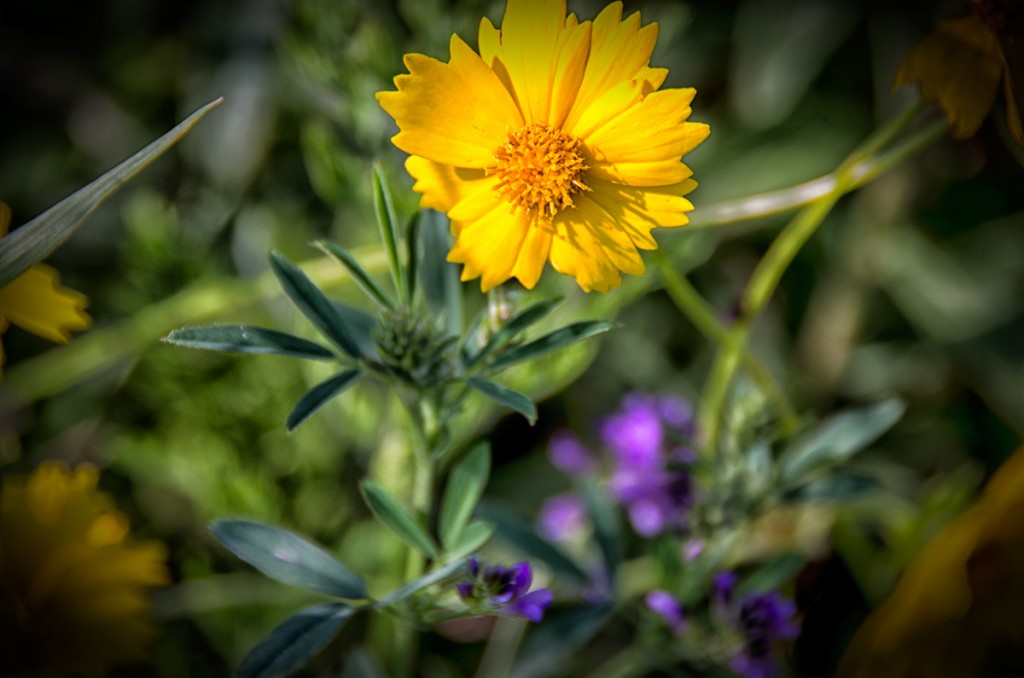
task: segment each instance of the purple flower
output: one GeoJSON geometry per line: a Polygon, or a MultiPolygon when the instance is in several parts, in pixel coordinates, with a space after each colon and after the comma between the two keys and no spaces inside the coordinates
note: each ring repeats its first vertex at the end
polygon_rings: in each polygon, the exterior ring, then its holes
{"type": "Polygon", "coordinates": [[[500,565],[482,565],[476,557],[468,559],[469,579],[457,585],[456,589],[459,595],[468,606],[476,612],[483,614],[504,614],[520,616],[534,622],[540,621],[546,608],[552,601],[553,597],[550,590],[544,589],[528,592],[532,582],[532,570],[529,564],[523,561],[506,568],[500,565]]]}
{"type": "Polygon", "coordinates": [[[712,583],[712,595],[714,600],[722,605],[728,605],[732,600],[734,591],[739,577],[733,572],[729,571],[725,571],[716,575],[712,583]]]}
{"type": "Polygon", "coordinates": [[[737,600],[735,594],[737,578],[733,572],[723,572],[715,577],[712,587],[712,602],[716,614],[737,631],[742,641],[729,663],[731,669],[746,678],[766,678],[775,674],[777,669],[774,652],[777,641],[794,639],[799,633],[799,626],[796,621],[797,610],[794,603],[775,592],[747,595],[737,600]]]}
{"type": "Polygon", "coordinates": [[[568,541],[581,532],[587,515],[585,505],[577,494],[569,492],[546,499],[541,507],[538,519],[538,530],[547,539],[558,542],[568,541]]]}
{"type": "Polygon", "coordinates": [[[553,435],[548,448],[548,456],[553,465],[563,472],[570,476],[581,476],[589,473],[596,467],[596,460],[575,435],[568,431],[563,430],[557,432],[553,435]]]}
{"type": "Polygon", "coordinates": [[[665,437],[656,399],[646,394],[640,393],[631,393],[624,398],[621,409],[603,421],[600,429],[602,440],[620,463],[633,468],[659,467],[662,461],[662,444],[665,437]]]}
{"type": "Polygon", "coordinates": [[[695,421],[693,409],[690,403],[681,397],[669,395],[663,395],[658,398],[658,408],[660,416],[665,423],[687,436],[692,438],[695,421]]]}
{"type": "Polygon", "coordinates": [[[682,605],[669,592],[659,589],[651,591],[646,597],[645,601],[649,609],[663,618],[673,632],[678,634],[685,630],[686,624],[682,605]]]}

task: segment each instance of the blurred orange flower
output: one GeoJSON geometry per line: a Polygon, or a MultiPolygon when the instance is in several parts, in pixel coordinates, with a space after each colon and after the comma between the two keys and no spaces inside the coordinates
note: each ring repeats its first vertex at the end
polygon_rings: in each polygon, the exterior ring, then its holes
{"type": "Polygon", "coordinates": [[[965,676],[991,675],[984,671],[998,671],[1005,651],[1024,649],[1024,624],[1020,623],[1024,604],[1024,448],[1019,449],[996,471],[974,506],[939,532],[909,565],[889,598],[861,626],[845,653],[837,675],[841,678],[873,678],[965,676]]]}

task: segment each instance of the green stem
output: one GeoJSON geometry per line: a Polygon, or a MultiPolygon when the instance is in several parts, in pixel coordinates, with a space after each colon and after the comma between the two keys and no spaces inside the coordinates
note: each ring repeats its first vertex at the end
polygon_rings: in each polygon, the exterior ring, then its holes
{"type": "Polygon", "coordinates": [[[879,154],[916,115],[923,104],[917,102],[871,135],[845,159],[833,174],[835,182],[831,190],[811,201],[780,233],[754,271],[742,296],[742,317],[729,329],[727,339],[721,343],[703,391],[698,415],[706,454],[716,449],[722,410],[732,381],[744,354],[753,327],[792,260],[825,219],[842,196],[917,152],[938,136],[933,125],[887,154],[879,154]]]}

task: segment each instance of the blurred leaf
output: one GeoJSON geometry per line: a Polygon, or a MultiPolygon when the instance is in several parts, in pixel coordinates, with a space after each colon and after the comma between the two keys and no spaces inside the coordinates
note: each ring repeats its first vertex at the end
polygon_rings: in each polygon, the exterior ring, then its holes
{"type": "Polygon", "coordinates": [[[843,502],[858,498],[863,495],[879,489],[882,485],[876,476],[846,470],[840,473],[831,474],[789,491],[784,495],[783,500],[791,502],[818,501],[843,502]]]}
{"type": "Polygon", "coordinates": [[[606,321],[584,321],[567,326],[554,331],[536,340],[521,346],[516,347],[501,355],[491,363],[490,368],[494,370],[500,370],[516,363],[535,358],[539,356],[565,347],[582,340],[605,332],[614,328],[614,324],[606,321]]]}
{"type": "Polygon", "coordinates": [[[470,366],[474,365],[495,351],[503,347],[517,335],[546,316],[562,301],[562,297],[556,297],[535,303],[525,309],[504,324],[491,338],[487,343],[471,360],[470,366]]]}
{"type": "Polygon", "coordinates": [[[861,408],[846,410],[827,418],[815,429],[799,439],[784,452],[779,461],[780,475],[784,486],[791,486],[809,473],[824,467],[841,463],[868,446],[894,425],[902,417],[906,406],[898,399],[890,399],[861,408]]]}
{"type": "Polygon", "coordinates": [[[419,253],[420,237],[419,232],[423,211],[418,211],[410,220],[407,226],[405,241],[407,256],[407,267],[406,282],[407,286],[406,297],[409,305],[413,305],[419,274],[418,268],[420,262],[419,253]]]}
{"type": "Polygon", "coordinates": [[[332,359],[336,356],[331,350],[316,343],[275,330],[251,326],[237,325],[215,325],[179,329],[172,332],[162,340],[169,343],[191,348],[230,352],[257,354],[271,354],[310,359],[332,359]]]}
{"type": "Polygon", "coordinates": [[[477,445],[453,468],[446,486],[439,513],[439,534],[442,544],[449,548],[458,541],[483,492],[487,482],[490,470],[490,446],[485,442],[477,445]]]}
{"type": "Polygon", "coordinates": [[[458,538],[446,551],[446,558],[460,558],[478,550],[489,541],[495,530],[495,525],[487,521],[474,521],[465,527],[461,532],[458,538]]]}
{"type": "Polygon", "coordinates": [[[449,243],[447,218],[442,214],[433,210],[425,209],[420,211],[420,230],[423,247],[423,256],[420,274],[425,299],[432,316],[445,318],[447,334],[454,336],[461,336],[463,318],[462,307],[462,294],[457,266],[447,261],[449,243]]]}
{"type": "Polygon", "coordinates": [[[622,554],[622,533],[618,515],[609,501],[607,496],[591,478],[582,483],[582,495],[586,503],[589,516],[593,522],[595,539],[600,550],[609,582],[614,585],[616,573],[621,562],[622,554]]]}
{"type": "Polygon", "coordinates": [[[465,572],[467,562],[462,558],[451,562],[436,570],[427,574],[412,582],[386,595],[379,600],[376,606],[384,606],[391,605],[402,600],[423,589],[435,584],[443,582],[465,572]]]}
{"type": "Polygon", "coordinates": [[[273,678],[291,675],[301,668],[327,644],[331,641],[354,612],[352,607],[343,603],[332,602],[305,609],[283,622],[248,653],[234,673],[239,678],[273,678]]]}
{"type": "Polygon", "coordinates": [[[404,541],[420,551],[426,556],[433,559],[438,558],[438,550],[433,540],[418,522],[400,505],[398,501],[382,488],[370,480],[363,480],[360,485],[365,501],[376,517],[404,541]]]}
{"type": "Polygon", "coordinates": [[[181,139],[211,110],[222,103],[223,99],[218,98],[199,109],[171,130],[108,172],[3,238],[3,246],[0,250],[0,287],[4,286],[30,267],[44,258],[72,235],[93,212],[126,183],[181,139]]]}
{"type": "Polygon", "coordinates": [[[806,561],[803,556],[793,553],[787,553],[776,557],[755,570],[738,584],[736,590],[736,595],[740,597],[752,594],[758,594],[776,590],[786,583],[792,580],[803,567],[806,561]]]}
{"type": "Polygon", "coordinates": [[[273,579],[296,587],[342,598],[363,599],[367,597],[367,591],[362,580],[320,547],[287,530],[259,522],[242,519],[220,519],[211,524],[210,530],[214,537],[237,556],[273,579]]]}
{"type": "Polygon", "coordinates": [[[584,584],[589,581],[587,574],[574,562],[560,550],[538,536],[531,525],[507,509],[489,502],[483,502],[478,508],[477,515],[483,518],[494,522],[498,538],[506,542],[528,556],[544,562],[557,573],[573,580],[578,583],[584,584]]]}
{"type": "Polygon", "coordinates": [[[536,407],[528,397],[516,391],[479,377],[469,377],[468,384],[472,387],[498,403],[514,410],[526,417],[532,426],[538,417],[536,407]]]}
{"type": "Polygon", "coordinates": [[[511,674],[514,678],[536,678],[552,675],[565,675],[563,662],[583,647],[611,618],[614,607],[612,603],[606,602],[595,605],[582,605],[565,609],[549,610],[543,622],[530,628],[518,654],[521,659],[514,665],[511,674]]]}
{"type": "Polygon", "coordinates": [[[284,291],[300,311],[327,337],[353,359],[360,359],[362,354],[343,319],[326,296],[297,266],[275,251],[271,253],[271,265],[284,291]]]}
{"type": "MultiPolygon", "coordinates": [[[[400,255],[398,251],[398,226],[390,190],[379,166],[375,166],[373,173],[374,195],[374,203],[381,234],[389,262],[397,294],[402,298],[408,292],[404,279],[404,270],[401,264],[400,255]]],[[[407,304],[410,299],[405,299],[407,304]]]]}
{"type": "Polygon", "coordinates": [[[286,427],[288,431],[292,431],[318,410],[331,399],[344,390],[363,374],[360,369],[349,369],[318,384],[303,395],[289,414],[286,421],[286,427]]]}
{"type": "Polygon", "coordinates": [[[351,253],[331,241],[325,240],[319,240],[314,243],[316,247],[337,259],[348,271],[354,280],[367,295],[384,308],[394,309],[394,303],[382,290],[351,253]]]}

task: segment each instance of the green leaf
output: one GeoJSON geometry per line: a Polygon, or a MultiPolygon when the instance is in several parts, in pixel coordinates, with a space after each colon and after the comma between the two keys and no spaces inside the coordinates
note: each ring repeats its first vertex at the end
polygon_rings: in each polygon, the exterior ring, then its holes
{"type": "Polygon", "coordinates": [[[439,513],[439,531],[442,544],[449,548],[458,541],[483,492],[487,482],[490,470],[490,449],[488,443],[481,443],[473,448],[453,469],[446,486],[439,513]]]}
{"type": "Polygon", "coordinates": [[[758,568],[739,583],[736,589],[736,596],[741,597],[752,594],[765,593],[777,589],[794,578],[803,567],[806,561],[803,556],[793,553],[786,553],[774,558],[758,568]]]}
{"type": "Polygon", "coordinates": [[[326,551],[293,532],[260,522],[242,519],[220,519],[211,524],[210,530],[214,537],[238,557],[277,581],[304,589],[342,598],[353,599],[366,599],[367,591],[364,582],[326,551]]]}
{"type": "Polygon", "coordinates": [[[318,287],[294,264],[274,250],[270,256],[271,265],[285,293],[302,313],[328,338],[353,359],[361,358],[362,354],[350,331],[330,301],[318,287]]]}
{"type": "Polygon", "coordinates": [[[588,513],[594,525],[594,536],[602,556],[609,583],[615,584],[615,577],[622,559],[622,552],[621,545],[623,541],[620,524],[617,513],[610,503],[606,494],[599,489],[594,481],[589,479],[582,484],[582,495],[587,507],[588,513]]]}
{"type": "Polygon", "coordinates": [[[516,347],[501,355],[491,363],[491,369],[500,370],[516,363],[535,358],[539,356],[565,347],[582,340],[605,332],[614,328],[614,324],[606,321],[583,321],[556,330],[536,340],[521,346],[516,347]]]}
{"type": "Polygon", "coordinates": [[[211,110],[224,100],[219,98],[202,107],[165,134],[111,170],[3,238],[3,245],[0,249],[0,287],[4,286],[30,267],[44,258],[72,235],[93,212],[126,183],[180,140],[211,110]]]}
{"type": "Polygon", "coordinates": [[[843,502],[855,499],[880,488],[882,483],[875,476],[859,471],[844,470],[840,473],[832,473],[822,478],[815,479],[809,483],[790,490],[782,496],[785,501],[795,503],[809,501],[843,502]]]}
{"type": "Polygon", "coordinates": [[[348,271],[353,279],[366,294],[383,308],[394,309],[394,302],[386,295],[353,255],[333,242],[325,240],[319,240],[314,243],[316,247],[337,259],[348,271]]]}
{"type": "MultiPolygon", "coordinates": [[[[398,248],[398,225],[390,192],[387,182],[380,167],[375,165],[373,172],[374,203],[379,226],[387,254],[397,294],[404,297],[408,289],[404,280],[404,270],[401,264],[398,248]]],[[[405,298],[407,305],[410,300],[405,298]]]]}
{"type": "Polygon", "coordinates": [[[433,540],[420,524],[400,505],[398,501],[382,488],[370,480],[362,480],[361,488],[364,499],[374,515],[404,541],[420,551],[429,558],[436,559],[438,555],[438,550],[433,540]]]}
{"type": "Polygon", "coordinates": [[[482,349],[472,359],[470,366],[474,365],[498,349],[503,347],[517,335],[546,316],[563,300],[560,296],[538,302],[529,306],[506,323],[496,332],[482,349]]]}
{"type": "Polygon", "coordinates": [[[494,523],[496,536],[514,547],[528,557],[542,561],[559,574],[582,584],[589,583],[589,578],[582,569],[560,550],[538,536],[531,525],[507,509],[490,502],[482,502],[477,511],[477,515],[494,523]]]}
{"type": "Polygon", "coordinates": [[[512,678],[542,678],[546,676],[567,675],[565,662],[578,654],[581,648],[597,634],[613,616],[614,605],[610,602],[604,602],[594,605],[580,605],[568,608],[548,610],[543,622],[530,628],[517,655],[520,659],[514,666],[511,672],[512,678]]]}
{"type": "Polygon", "coordinates": [[[406,297],[410,306],[413,304],[419,275],[418,269],[420,260],[419,253],[420,238],[419,233],[423,211],[418,211],[410,220],[406,230],[405,242],[407,255],[407,269],[406,280],[407,288],[406,297]]]}
{"type": "Polygon", "coordinates": [[[218,351],[257,354],[270,354],[310,359],[332,359],[336,356],[331,350],[321,345],[298,337],[270,329],[241,325],[215,325],[184,328],[171,332],[163,341],[185,347],[218,351]]]}
{"type": "Polygon", "coordinates": [[[876,440],[901,418],[906,407],[899,399],[890,399],[861,408],[846,410],[827,418],[816,428],[799,439],[783,453],[779,462],[780,474],[784,486],[791,486],[799,483],[802,478],[811,473],[844,462],[876,440]]]}
{"type": "Polygon", "coordinates": [[[381,598],[374,607],[386,607],[402,600],[423,589],[435,584],[440,583],[460,575],[464,575],[467,561],[463,558],[449,563],[390,593],[381,598]]]}
{"type": "Polygon", "coordinates": [[[345,325],[364,358],[379,360],[378,349],[373,337],[378,325],[377,318],[361,310],[338,301],[332,301],[332,305],[345,325]]]}
{"type": "Polygon", "coordinates": [[[463,557],[478,550],[487,543],[495,531],[495,525],[488,521],[474,521],[465,527],[456,541],[447,548],[445,556],[449,559],[463,557]]]}
{"type": "Polygon", "coordinates": [[[352,607],[343,603],[332,602],[305,609],[284,621],[248,653],[236,670],[235,675],[239,678],[273,678],[291,675],[303,667],[334,638],[354,612],[352,607]]]}
{"type": "Polygon", "coordinates": [[[528,397],[516,391],[479,377],[470,377],[467,382],[471,387],[498,403],[514,410],[526,417],[531,425],[535,424],[538,414],[535,406],[528,397]]]}
{"type": "Polygon", "coordinates": [[[429,310],[434,317],[445,317],[446,334],[459,337],[462,333],[463,312],[462,305],[462,294],[457,265],[447,261],[449,246],[449,226],[447,218],[442,214],[433,210],[423,209],[420,213],[420,229],[423,248],[423,257],[420,276],[425,299],[429,310]]]}
{"type": "Polygon", "coordinates": [[[302,396],[289,414],[286,421],[286,428],[289,432],[293,430],[311,416],[331,399],[342,392],[361,376],[362,372],[358,369],[349,369],[316,385],[302,396]]]}

